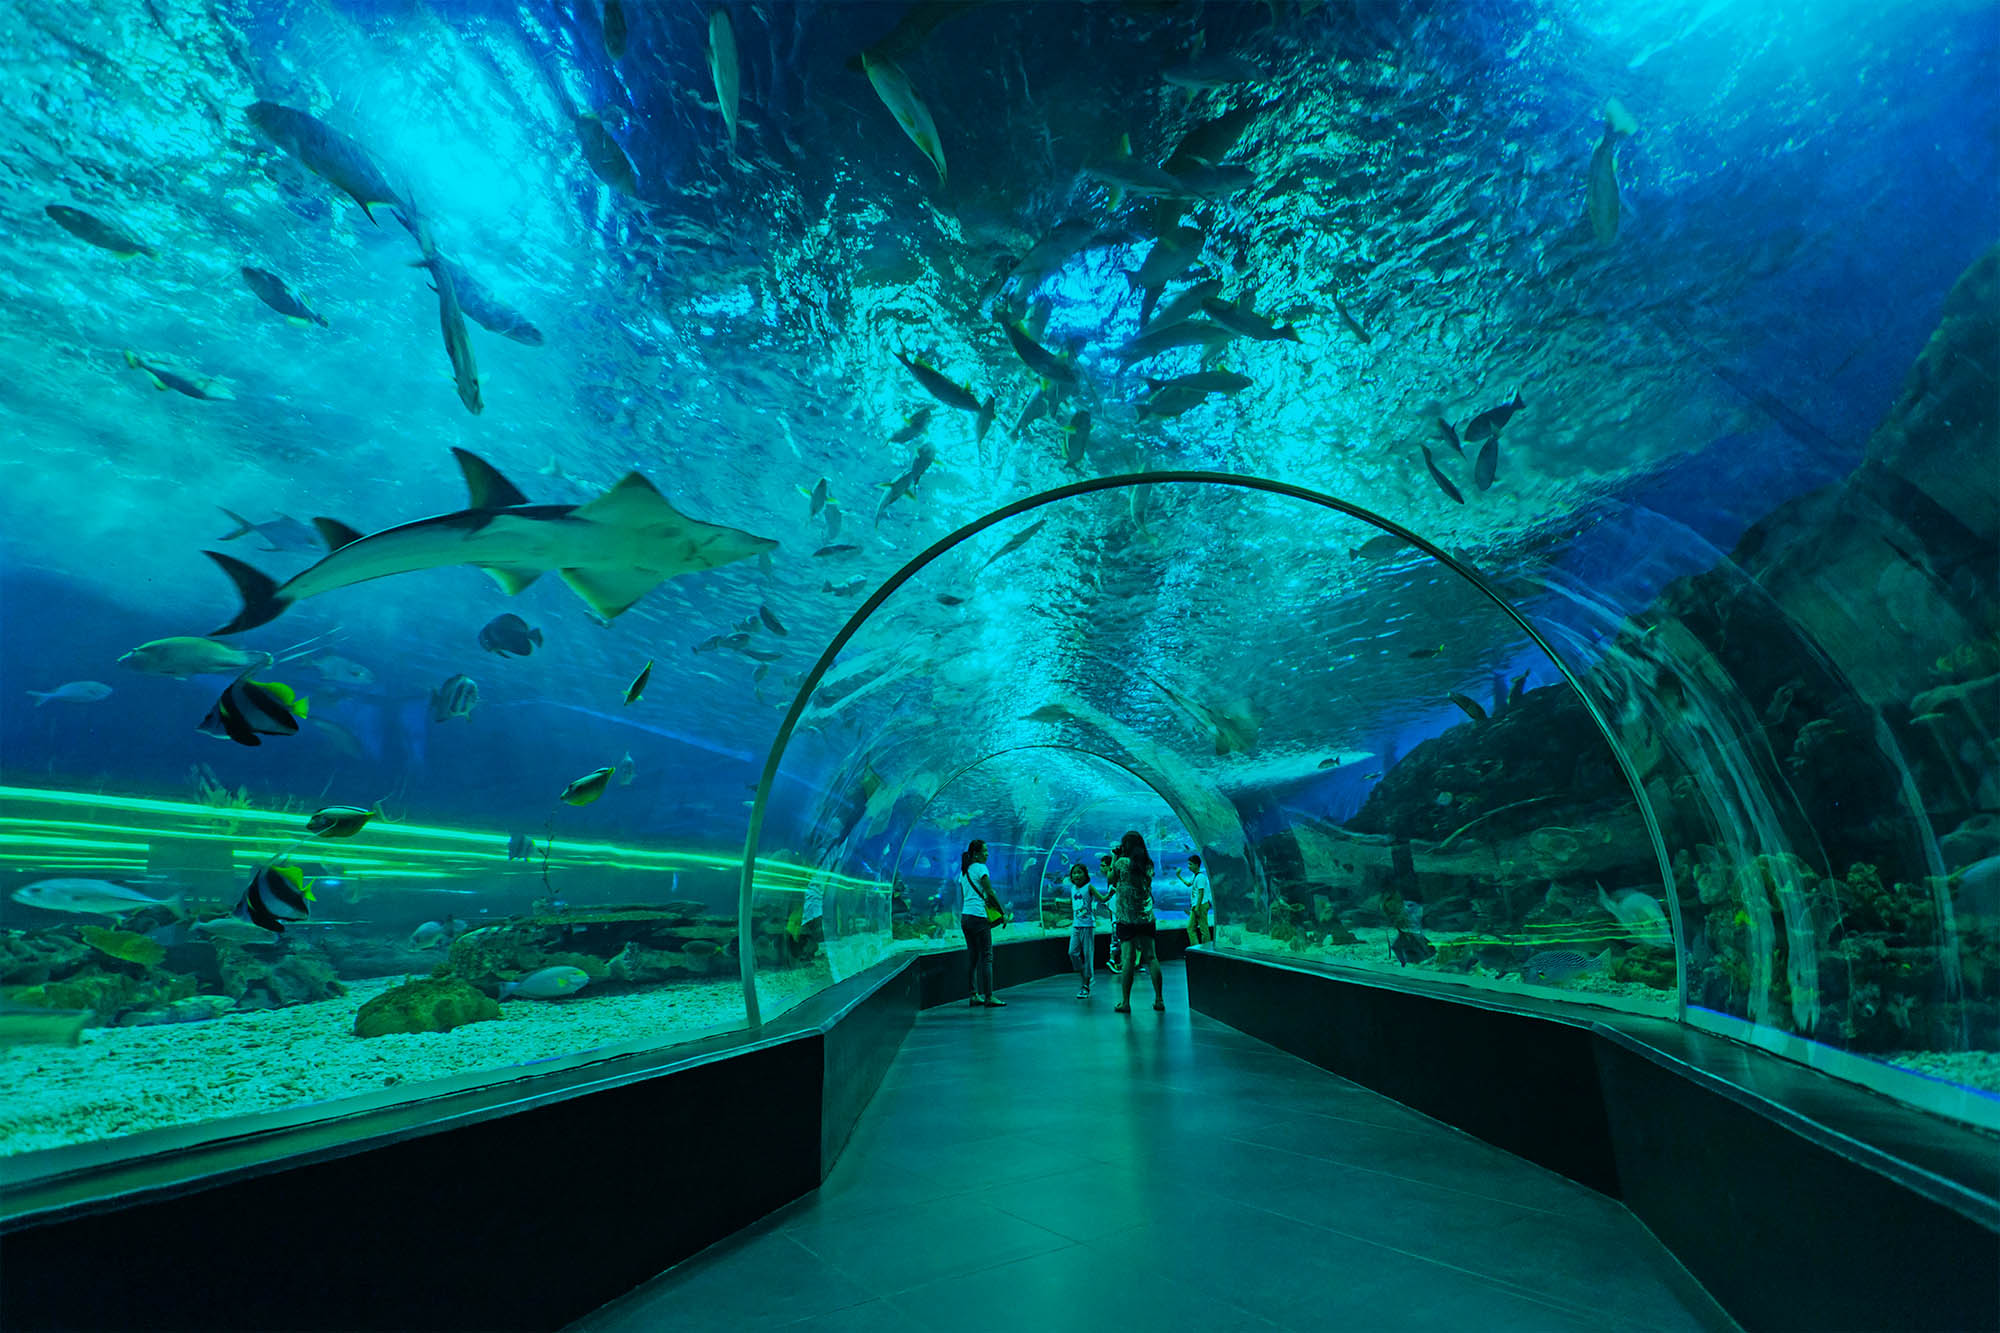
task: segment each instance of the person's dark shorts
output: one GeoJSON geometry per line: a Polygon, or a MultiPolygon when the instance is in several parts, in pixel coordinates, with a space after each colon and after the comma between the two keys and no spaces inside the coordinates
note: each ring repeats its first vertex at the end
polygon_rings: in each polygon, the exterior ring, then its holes
{"type": "Polygon", "coordinates": [[[1156,922],[1116,922],[1116,938],[1120,941],[1155,938],[1157,933],[1156,922]]]}

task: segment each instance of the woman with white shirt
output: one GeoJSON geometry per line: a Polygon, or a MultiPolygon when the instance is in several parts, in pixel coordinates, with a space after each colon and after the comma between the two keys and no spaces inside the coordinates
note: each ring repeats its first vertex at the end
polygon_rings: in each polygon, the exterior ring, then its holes
{"type": "Polygon", "coordinates": [[[993,997],[993,960],[992,929],[995,924],[1006,925],[1006,913],[993,891],[986,862],[987,848],[983,840],[973,839],[961,857],[959,888],[961,903],[961,926],[967,943],[970,1007],[1004,1007],[1006,1003],[993,997]]]}

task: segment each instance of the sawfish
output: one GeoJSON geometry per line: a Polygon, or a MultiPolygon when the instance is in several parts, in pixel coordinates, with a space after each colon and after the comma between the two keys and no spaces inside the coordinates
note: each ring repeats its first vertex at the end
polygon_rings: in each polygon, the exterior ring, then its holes
{"type": "Polygon", "coordinates": [[[508,594],[517,594],[551,569],[602,619],[609,622],[667,579],[732,563],[775,550],[777,541],[681,515],[642,474],[631,472],[602,495],[583,504],[534,504],[487,461],[465,450],[453,448],[469,492],[469,507],[364,535],[332,519],[314,519],[330,554],[281,584],[242,561],[216,551],[205,552],[232,579],[244,603],[241,612],[214,634],[235,634],[267,623],[303,599],[383,577],[458,564],[484,569],[508,594]]]}

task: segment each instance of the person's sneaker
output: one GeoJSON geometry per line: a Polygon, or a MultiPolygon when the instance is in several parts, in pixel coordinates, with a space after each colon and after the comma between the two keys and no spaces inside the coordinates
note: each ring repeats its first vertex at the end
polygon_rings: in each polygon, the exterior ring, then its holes
{"type": "Polygon", "coordinates": [[[988,1002],[980,997],[975,995],[968,1001],[968,1007],[983,1007],[988,1002]]]}
{"type": "Polygon", "coordinates": [[[983,1003],[988,1007],[1006,1007],[1007,1002],[996,999],[988,996],[983,1003]]]}
{"type": "Polygon", "coordinates": [[[1083,999],[1089,998],[1090,992],[1088,988],[1083,988],[1078,991],[1076,998],[1083,999]]]}

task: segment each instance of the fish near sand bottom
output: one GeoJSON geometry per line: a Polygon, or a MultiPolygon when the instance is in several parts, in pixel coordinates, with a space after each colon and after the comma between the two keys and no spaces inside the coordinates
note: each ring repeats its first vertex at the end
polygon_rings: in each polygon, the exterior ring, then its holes
{"type": "Polygon", "coordinates": [[[484,569],[508,594],[519,593],[552,568],[601,620],[612,621],[661,583],[685,574],[712,569],[777,549],[777,541],[683,516],[638,472],[629,473],[607,492],[582,505],[534,504],[489,463],[465,450],[453,449],[470,494],[468,508],[345,540],[320,561],[281,583],[244,562],[212,550],[205,553],[230,577],[243,601],[242,610],[216,634],[235,634],[275,619],[298,602],[323,593],[398,574],[462,564],[484,569]]]}
{"type": "Polygon", "coordinates": [[[1549,950],[1535,953],[1521,965],[1521,975],[1524,983],[1557,986],[1565,984],[1588,972],[1603,970],[1609,962],[1611,950],[1607,948],[1593,958],[1575,950],[1549,950]]]}
{"type": "Polygon", "coordinates": [[[503,1000],[516,997],[547,1000],[565,998],[583,989],[590,982],[589,974],[574,966],[555,966],[538,970],[515,981],[506,981],[501,984],[499,998],[503,1000]]]}
{"type": "Polygon", "coordinates": [[[91,1025],[95,1015],[90,1011],[51,1009],[28,1006],[0,1005],[0,1050],[29,1045],[79,1046],[82,1032],[91,1025]]]}

